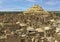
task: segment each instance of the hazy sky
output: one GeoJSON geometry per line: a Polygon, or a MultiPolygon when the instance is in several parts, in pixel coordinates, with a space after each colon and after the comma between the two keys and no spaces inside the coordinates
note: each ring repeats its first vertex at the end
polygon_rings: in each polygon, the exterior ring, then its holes
{"type": "Polygon", "coordinates": [[[0,0],[0,11],[20,11],[25,10],[32,6],[32,5],[37,4],[43,7],[43,9],[48,10],[60,10],[60,0],[0,0]]]}

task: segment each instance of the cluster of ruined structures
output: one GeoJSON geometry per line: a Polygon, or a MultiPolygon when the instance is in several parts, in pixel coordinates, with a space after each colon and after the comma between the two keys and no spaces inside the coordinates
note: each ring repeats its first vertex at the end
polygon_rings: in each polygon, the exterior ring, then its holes
{"type": "Polygon", "coordinates": [[[45,12],[42,8],[37,5],[36,5],[32,7],[26,11],[22,13],[18,14],[6,14],[0,15],[0,42],[60,42],[60,17],[56,16],[52,14],[50,14],[47,12],[45,12]]]}

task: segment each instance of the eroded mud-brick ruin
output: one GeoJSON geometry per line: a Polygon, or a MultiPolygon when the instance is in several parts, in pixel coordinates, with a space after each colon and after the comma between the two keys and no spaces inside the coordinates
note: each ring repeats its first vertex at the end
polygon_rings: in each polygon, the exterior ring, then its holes
{"type": "Polygon", "coordinates": [[[60,17],[56,16],[55,14],[51,14],[46,11],[41,7],[39,5],[35,5],[33,6],[22,13],[14,14],[6,14],[0,15],[0,42],[60,42],[60,17]]]}

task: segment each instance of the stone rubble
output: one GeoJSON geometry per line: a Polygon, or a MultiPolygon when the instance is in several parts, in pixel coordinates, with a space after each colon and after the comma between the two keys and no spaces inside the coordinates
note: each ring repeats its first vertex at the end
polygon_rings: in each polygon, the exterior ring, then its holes
{"type": "Polygon", "coordinates": [[[0,42],[60,42],[60,17],[56,16],[57,15],[50,14],[42,9],[43,8],[37,5],[35,5],[29,9],[25,11],[21,14],[8,14],[0,15],[0,42]]]}

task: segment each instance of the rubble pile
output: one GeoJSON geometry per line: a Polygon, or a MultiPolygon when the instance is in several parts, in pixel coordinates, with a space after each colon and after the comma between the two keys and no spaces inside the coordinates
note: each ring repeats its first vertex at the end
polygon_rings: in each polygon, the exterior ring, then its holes
{"type": "Polygon", "coordinates": [[[60,17],[56,16],[57,15],[50,14],[43,9],[41,9],[43,8],[37,5],[34,5],[34,6],[27,10],[22,13],[18,14],[8,14],[0,15],[0,42],[60,42],[60,17]]]}

